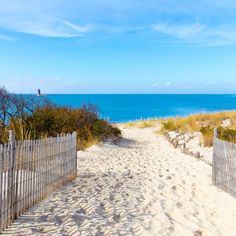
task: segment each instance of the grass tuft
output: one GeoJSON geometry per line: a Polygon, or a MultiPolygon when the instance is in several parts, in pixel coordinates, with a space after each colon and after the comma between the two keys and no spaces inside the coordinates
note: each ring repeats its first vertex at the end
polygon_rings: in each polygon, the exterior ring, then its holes
{"type": "Polygon", "coordinates": [[[151,119],[149,120],[142,120],[130,122],[129,121],[126,125],[126,127],[134,127],[143,129],[145,128],[154,127],[159,124],[160,120],[158,119],[151,119]]]}

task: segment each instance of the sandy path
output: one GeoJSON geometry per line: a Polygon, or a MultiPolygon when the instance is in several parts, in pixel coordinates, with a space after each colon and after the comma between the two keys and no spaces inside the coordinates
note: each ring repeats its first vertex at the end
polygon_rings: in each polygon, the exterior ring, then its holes
{"type": "Polygon", "coordinates": [[[123,131],[124,139],[119,145],[103,144],[95,146],[84,152],[79,152],[78,159],[78,178],[53,194],[47,199],[34,207],[16,221],[5,234],[6,235],[108,235],[155,235],[162,236],[166,235],[181,236],[219,235],[230,236],[236,235],[236,200],[227,194],[211,186],[211,167],[189,156],[182,154],[179,150],[175,149],[161,136],[156,136],[151,128],[143,129],[130,128],[123,131]]]}

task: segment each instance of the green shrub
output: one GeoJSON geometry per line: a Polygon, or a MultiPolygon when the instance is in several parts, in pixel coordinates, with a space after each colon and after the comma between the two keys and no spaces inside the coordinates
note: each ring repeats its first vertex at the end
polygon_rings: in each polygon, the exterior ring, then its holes
{"type": "Polygon", "coordinates": [[[169,119],[167,120],[162,122],[162,127],[161,131],[164,133],[166,133],[172,131],[176,131],[178,130],[178,126],[177,126],[175,121],[173,119],[169,119]]]}
{"type": "Polygon", "coordinates": [[[236,143],[236,130],[234,129],[229,129],[220,127],[219,129],[218,127],[218,134],[219,138],[228,142],[231,142],[236,143]]]}
{"type": "Polygon", "coordinates": [[[204,135],[212,135],[212,138],[214,133],[214,128],[210,126],[204,126],[200,128],[200,132],[204,135]]]}
{"type": "Polygon", "coordinates": [[[82,149],[86,148],[99,141],[105,140],[106,138],[113,137],[119,137],[121,134],[120,130],[108,122],[102,119],[99,119],[96,109],[92,106],[85,106],[79,109],[73,109],[65,107],[59,107],[50,106],[38,109],[31,115],[27,119],[31,130],[33,130],[34,138],[38,138],[51,136],[55,136],[59,133],[71,133],[77,130],[78,138],[78,148],[82,149]]]}
{"type": "MultiPolygon", "coordinates": [[[[232,129],[220,127],[218,129],[218,135],[219,139],[229,142],[231,142],[236,143],[236,130],[234,129],[232,129]]],[[[209,147],[213,145],[214,128],[210,126],[204,126],[206,127],[201,127],[200,131],[201,131],[203,139],[203,145],[209,147]]]]}
{"type": "Polygon", "coordinates": [[[92,131],[95,137],[102,141],[103,140],[110,137],[116,137],[121,135],[121,131],[116,127],[111,126],[107,121],[103,120],[97,120],[92,126],[92,131]]]}
{"type": "Polygon", "coordinates": [[[78,136],[78,148],[83,149],[97,142],[110,137],[118,137],[122,134],[119,129],[111,124],[109,122],[99,118],[96,107],[92,106],[93,105],[84,106],[78,109],[74,109],[67,107],[57,107],[45,98],[38,98],[35,96],[22,96],[11,94],[4,88],[0,88],[0,143],[8,143],[8,138],[9,130],[15,130],[17,140],[37,139],[56,136],[60,133],[71,133],[76,131],[78,136]]]}

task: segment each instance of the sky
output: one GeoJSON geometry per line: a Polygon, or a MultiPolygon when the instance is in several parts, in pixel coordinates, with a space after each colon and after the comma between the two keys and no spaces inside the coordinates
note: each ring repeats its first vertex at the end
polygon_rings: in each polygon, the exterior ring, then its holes
{"type": "Polygon", "coordinates": [[[152,0],[69,0],[0,0],[0,85],[15,93],[35,93],[39,87],[43,93],[142,93],[146,94],[153,93],[236,93],[236,0],[152,0]]]}

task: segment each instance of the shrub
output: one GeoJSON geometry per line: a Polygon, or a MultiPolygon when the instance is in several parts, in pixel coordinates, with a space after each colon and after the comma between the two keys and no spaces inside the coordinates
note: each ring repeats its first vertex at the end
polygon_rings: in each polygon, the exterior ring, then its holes
{"type": "Polygon", "coordinates": [[[97,139],[101,141],[106,139],[107,138],[112,137],[116,137],[121,135],[121,131],[116,127],[110,125],[107,121],[103,120],[96,120],[96,121],[92,126],[92,130],[93,134],[97,139]]]}
{"type": "Polygon", "coordinates": [[[236,130],[234,129],[228,129],[220,127],[219,129],[218,127],[218,134],[219,138],[228,142],[231,142],[236,143],[236,130]]]}
{"type": "Polygon", "coordinates": [[[213,128],[210,126],[204,126],[200,128],[200,132],[202,133],[202,142],[204,147],[211,147],[213,144],[214,128],[213,128]]]}
{"type": "Polygon", "coordinates": [[[32,115],[27,118],[27,120],[30,125],[31,129],[36,136],[35,138],[45,137],[50,136],[55,136],[59,133],[72,133],[73,131],[77,131],[78,137],[78,148],[82,149],[86,148],[99,141],[105,140],[106,138],[113,137],[119,137],[121,134],[120,130],[105,120],[99,119],[96,109],[92,106],[85,106],[79,109],[73,109],[65,107],[56,107],[51,106],[42,108],[36,110],[32,115]]]}
{"type": "MultiPolygon", "coordinates": [[[[219,127],[218,130],[218,135],[219,139],[224,140],[228,142],[231,142],[236,143],[236,131],[235,129],[231,129],[219,127]]],[[[203,136],[203,144],[205,147],[209,147],[213,145],[214,128],[209,126],[205,126],[207,127],[202,127],[200,130],[203,136]]]]}
{"type": "Polygon", "coordinates": [[[162,122],[162,127],[161,131],[164,133],[171,131],[177,131],[178,129],[178,125],[177,127],[176,123],[173,119],[169,119],[167,120],[162,122]]]}
{"type": "Polygon", "coordinates": [[[9,129],[8,128],[4,126],[0,126],[0,143],[3,144],[8,142],[8,137],[9,129]]]}
{"type": "Polygon", "coordinates": [[[34,96],[30,96],[24,97],[8,93],[4,88],[0,88],[0,142],[4,143],[8,142],[8,136],[9,130],[13,129],[15,131],[17,140],[34,139],[38,139],[48,137],[55,137],[59,133],[71,133],[76,131],[78,136],[78,148],[83,149],[88,147],[97,142],[110,137],[119,137],[121,134],[120,130],[109,122],[99,118],[96,107],[91,105],[85,106],[78,109],[74,109],[67,107],[58,107],[43,98],[38,98],[34,96]]]}

